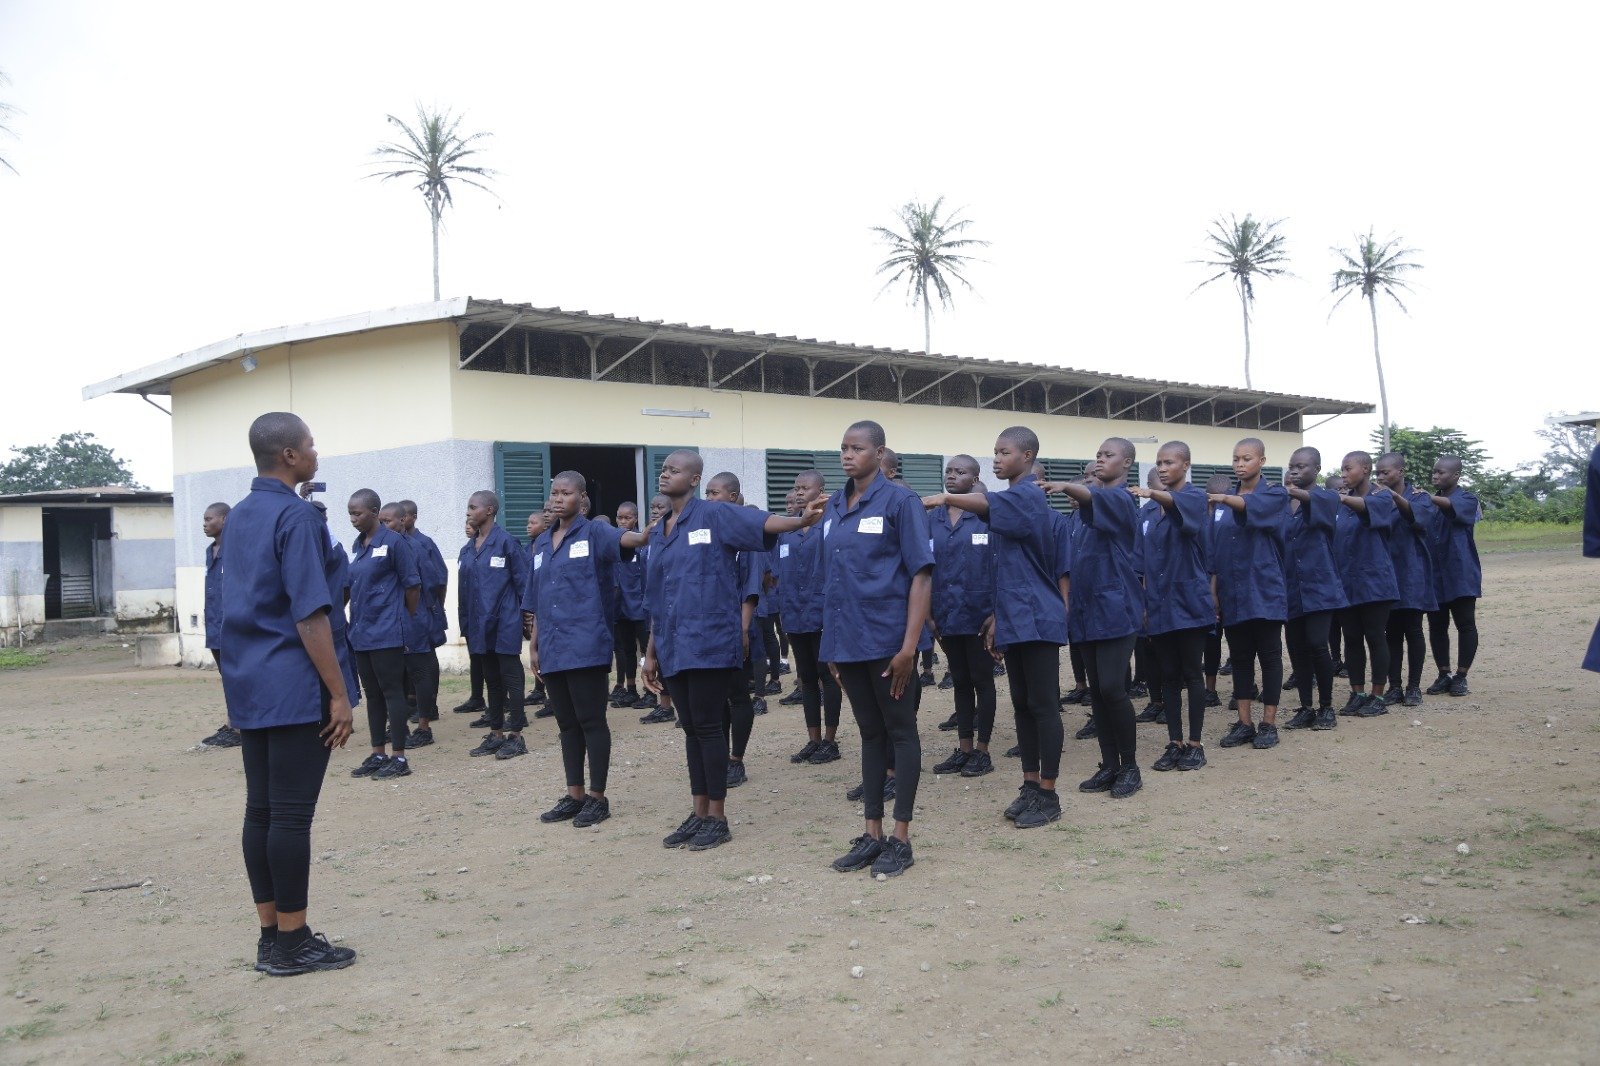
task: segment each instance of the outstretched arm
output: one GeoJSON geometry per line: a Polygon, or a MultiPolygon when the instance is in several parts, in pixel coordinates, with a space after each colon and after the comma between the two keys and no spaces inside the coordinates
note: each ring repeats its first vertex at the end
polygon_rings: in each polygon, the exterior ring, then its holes
{"type": "Polygon", "coordinates": [[[987,493],[953,493],[943,492],[922,497],[921,502],[923,507],[929,509],[944,506],[951,506],[987,519],[990,510],[987,493]]]}

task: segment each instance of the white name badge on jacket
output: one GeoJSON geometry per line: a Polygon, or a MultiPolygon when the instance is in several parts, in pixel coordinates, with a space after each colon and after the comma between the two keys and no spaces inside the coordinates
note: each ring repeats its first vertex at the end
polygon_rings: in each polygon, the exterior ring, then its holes
{"type": "Polygon", "coordinates": [[[983,545],[985,546],[989,544],[989,533],[975,533],[971,535],[971,543],[974,545],[983,545]]]}
{"type": "Polygon", "coordinates": [[[569,557],[574,559],[590,557],[590,543],[586,540],[573,543],[570,550],[569,557]]]}
{"type": "Polygon", "coordinates": [[[506,560],[504,556],[495,556],[490,558],[489,563],[490,568],[505,568],[506,564],[506,560]]]}
{"type": "Polygon", "coordinates": [[[382,558],[387,557],[389,548],[386,544],[373,548],[371,554],[373,558],[382,558]]]}
{"type": "Polygon", "coordinates": [[[883,533],[884,521],[883,516],[862,517],[857,528],[860,533],[881,535],[883,533]]]}
{"type": "Polygon", "coordinates": [[[786,543],[779,546],[779,558],[787,558],[789,554],[790,545],[786,543]]]}
{"type": "Polygon", "coordinates": [[[688,543],[692,545],[709,545],[711,542],[711,531],[708,529],[699,529],[689,531],[688,536],[688,543]]]}
{"type": "Polygon", "coordinates": [[[533,567],[535,571],[542,567],[543,557],[543,552],[535,554],[533,561],[533,567]]]}

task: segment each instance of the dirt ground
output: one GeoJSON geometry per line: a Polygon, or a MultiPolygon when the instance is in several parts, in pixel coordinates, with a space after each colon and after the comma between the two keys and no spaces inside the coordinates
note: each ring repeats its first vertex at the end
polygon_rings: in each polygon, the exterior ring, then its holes
{"type": "MultiPolygon", "coordinates": [[[[120,641],[50,646],[45,664],[0,673],[0,728],[8,771],[0,785],[0,1062],[567,1062],[1012,1062],[1600,1062],[1600,678],[1576,668],[1600,603],[1600,567],[1565,553],[1490,556],[1474,694],[1319,734],[1288,734],[1275,752],[1215,748],[1227,714],[1208,722],[1211,765],[1199,773],[1146,774],[1146,790],[1126,802],[1064,791],[1064,819],[1046,830],[1016,831],[999,816],[1018,785],[1014,760],[976,782],[924,774],[915,828],[917,866],[889,883],[827,868],[861,826],[843,792],[857,777],[848,728],[845,762],[795,768],[785,757],[804,740],[798,707],[758,718],[747,785],[732,794],[733,844],[703,855],[659,847],[689,805],[678,733],[614,711],[613,819],[589,832],[535,820],[561,791],[553,723],[535,722],[527,758],[470,760],[467,718],[446,714],[439,745],[416,753],[416,774],[392,785],[347,777],[362,749],[335,754],[313,844],[312,925],[361,951],[357,965],[341,972],[278,980],[253,973],[254,924],[237,843],[243,791],[237,752],[194,748],[222,719],[214,673],[136,670],[120,641]],[[95,893],[86,888],[149,880],[148,887],[95,893]]],[[[949,693],[931,692],[923,710],[924,767],[944,756],[949,693]]],[[[1092,770],[1094,743],[1069,740],[1062,780],[1072,784],[1092,770]]],[[[1141,726],[1141,762],[1160,754],[1161,727],[1141,726]]],[[[1004,713],[995,750],[1013,743],[1004,713]]]]}

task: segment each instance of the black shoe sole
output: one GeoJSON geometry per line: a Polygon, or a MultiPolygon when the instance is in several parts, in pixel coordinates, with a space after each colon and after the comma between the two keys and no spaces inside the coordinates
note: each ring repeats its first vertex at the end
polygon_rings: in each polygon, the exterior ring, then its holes
{"type": "Polygon", "coordinates": [[[823,755],[817,756],[813,756],[807,761],[812,765],[825,765],[834,761],[839,761],[842,757],[842,753],[835,751],[831,751],[823,755]]]}
{"type": "Polygon", "coordinates": [[[1013,821],[1014,826],[1019,829],[1040,828],[1052,822],[1059,820],[1061,816],[1059,808],[1045,816],[1045,821],[1035,822],[1024,822],[1019,814],[1018,818],[1013,821]]]}
{"type": "Polygon", "coordinates": [[[959,764],[953,765],[945,763],[940,763],[932,768],[932,772],[937,775],[958,775],[965,765],[965,760],[959,764]]]}
{"type": "Polygon", "coordinates": [[[332,963],[319,963],[306,966],[285,968],[273,967],[269,962],[262,971],[270,976],[279,977],[285,977],[301,975],[314,972],[332,971],[349,967],[357,961],[357,957],[353,957],[332,963]]]}
{"type": "Polygon", "coordinates": [[[840,873],[849,873],[856,872],[869,867],[876,861],[876,855],[873,858],[862,861],[854,865],[841,866],[837,860],[829,865],[833,870],[840,873]]]}
{"type": "MultiPolygon", "coordinates": [[[[898,877],[913,866],[916,860],[912,859],[902,866],[895,869],[882,871],[883,876],[890,878],[898,877]]],[[[874,870],[873,874],[874,878],[878,875],[878,871],[874,870]]]]}
{"type": "Polygon", "coordinates": [[[581,822],[575,817],[572,821],[573,828],[590,828],[610,819],[610,813],[608,812],[589,821],[581,822]]]}
{"type": "Polygon", "coordinates": [[[959,776],[970,779],[984,776],[993,772],[995,768],[992,763],[980,769],[971,771],[965,768],[960,771],[959,776]]]}
{"type": "Polygon", "coordinates": [[[731,842],[732,838],[731,837],[720,838],[713,843],[702,845],[691,843],[689,845],[689,850],[695,852],[702,852],[716,849],[724,844],[731,842]]]}

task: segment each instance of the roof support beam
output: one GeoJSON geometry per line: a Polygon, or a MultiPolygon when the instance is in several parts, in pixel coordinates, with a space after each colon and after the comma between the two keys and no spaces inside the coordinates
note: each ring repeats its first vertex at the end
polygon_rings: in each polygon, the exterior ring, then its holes
{"type": "Polygon", "coordinates": [[[712,388],[719,388],[748,368],[764,359],[770,348],[762,350],[731,373],[720,379],[712,382],[712,388]]]}
{"type": "Polygon", "coordinates": [[[1193,403],[1187,407],[1165,419],[1164,421],[1173,422],[1192,411],[1213,401],[1215,397],[1205,397],[1193,403]]]}
{"type": "Polygon", "coordinates": [[[941,375],[933,381],[909,394],[901,394],[899,403],[909,403],[917,397],[941,384],[946,380],[962,372],[962,368],[957,368],[941,375]]]}
{"type": "Polygon", "coordinates": [[[1154,393],[1140,397],[1131,404],[1115,412],[1108,415],[1108,418],[1114,420],[1129,411],[1137,408],[1139,404],[1156,398],[1164,394],[1169,390],[1164,389],[1154,393]]]}
{"type": "Polygon", "coordinates": [[[816,397],[848,379],[853,377],[869,365],[877,362],[877,357],[872,357],[864,360],[846,372],[820,388],[812,387],[811,396],[816,397]]]}
{"type": "Polygon", "coordinates": [[[1110,379],[1105,379],[1068,400],[1047,410],[1046,414],[1054,414],[1080,401],[1108,384],[1110,379]]]}
{"type": "Polygon", "coordinates": [[[1216,425],[1220,426],[1229,423],[1238,424],[1237,419],[1263,406],[1267,401],[1263,400],[1239,411],[1225,419],[1218,421],[1216,425]]]}
{"type": "Polygon", "coordinates": [[[524,312],[519,311],[509,322],[469,356],[461,361],[458,368],[464,368],[471,363],[480,355],[514,327],[524,316],[524,312]]]}
{"type": "Polygon", "coordinates": [[[1303,427],[1301,431],[1303,433],[1308,432],[1344,415],[1352,412],[1358,409],[1354,406],[1350,406],[1343,411],[1338,412],[1327,417],[1308,427],[1303,427]]]}
{"type": "Polygon", "coordinates": [[[614,361],[592,378],[592,380],[602,380],[624,362],[638,352],[655,339],[660,331],[654,331],[648,336],[642,340],[625,354],[614,361]]]}
{"type": "Polygon", "coordinates": [[[1277,419],[1268,426],[1262,428],[1266,428],[1275,430],[1285,422],[1302,414],[1308,407],[1302,406],[1277,419]]]}
{"type": "Polygon", "coordinates": [[[986,400],[980,398],[978,408],[983,409],[1014,392],[1026,384],[1036,379],[1040,375],[1034,374],[1022,379],[1000,392],[986,400]]]}

